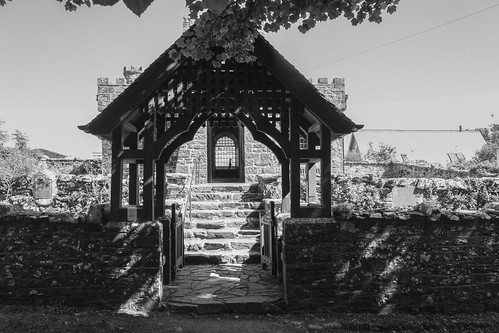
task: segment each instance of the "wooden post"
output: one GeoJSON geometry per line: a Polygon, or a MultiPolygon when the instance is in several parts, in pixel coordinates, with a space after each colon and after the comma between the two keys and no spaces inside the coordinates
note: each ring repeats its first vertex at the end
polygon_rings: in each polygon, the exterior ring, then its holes
{"type": "MultiPolygon", "coordinates": [[[[134,163],[130,163],[129,168],[129,205],[138,205],[139,193],[139,178],[138,165],[135,161],[134,163]]],[[[137,133],[131,133],[130,144],[130,149],[137,149],[138,145],[138,137],[137,133]]]]}
{"type": "Polygon", "coordinates": [[[161,158],[157,161],[156,168],[156,210],[155,212],[157,217],[163,216],[165,212],[165,161],[161,158]]]}
{"type": "Polygon", "coordinates": [[[295,104],[292,106],[290,116],[290,137],[291,149],[290,174],[290,214],[291,218],[300,217],[300,154],[299,137],[300,133],[299,122],[298,105],[296,105],[297,101],[294,101],[295,104]]]}
{"type": "Polygon", "coordinates": [[[315,203],[317,199],[317,176],[316,172],[317,168],[315,163],[308,163],[307,166],[307,202],[311,203],[315,203]]]}
{"type": "Polygon", "coordinates": [[[282,182],[281,186],[282,190],[282,205],[281,212],[284,213],[289,213],[290,211],[290,165],[289,160],[286,160],[282,162],[281,167],[281,176],[282,182]]]}
{"type": "Polygon", "coordinates": [[[331,217],[331,132],[323,123],[321,126],[321,188],[321,204],[323,208],[322,217],[331,217]]]}
{"type": "Polygon", "coordinates": [[[155,216],[154,189],[155,191],[155,170],[154,147],[154,121],[148,120],[145,125],[144,152],[144,169],[143,192],[143,196],[144,218],[147,221],[152,221],[155,216]]]}
{"type": "Polygon", "coordinates": [[[171,257],[170,266],[170,271],[171,281],[174,281],[176,277],[176,271],[177,255],[178,257],[177,250],[177,237],[176,230],[177,218],[179,218],[177,215],[177,204],[172,203],[172,210],[171,214],[172,214],[170,226],[170,259],[171,257]]]}
{"type": "Polygon", "coordinates": [[[113,220],[117,219],[122,199],[122,188],[123,168],[123,164],[121,159],[119,155],[123,150],[123,134],[122,125],[120,125],[112,131],[112,152],[111,181],[111,214],[113,220]]]}

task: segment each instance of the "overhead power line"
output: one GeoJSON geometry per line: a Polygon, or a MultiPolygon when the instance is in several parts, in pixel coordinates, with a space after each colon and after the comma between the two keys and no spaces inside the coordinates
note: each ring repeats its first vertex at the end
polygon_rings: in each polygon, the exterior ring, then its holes
{"type": "Polygon", "coordinates": [[[385,43],[375,47],[368,49],[343,57],[328,62],[308,68],[303,71],[307,71],[325,66],[330,64],[339,62],[356,56],[371,52],[378,49],[400,42],[431,31],[442,27],[473,16],[489,10],[495,7],[499,7],[499,3],[475,12],[466,15],[441,24],[421,31],[401,38],[390,42],[385,43]]]}

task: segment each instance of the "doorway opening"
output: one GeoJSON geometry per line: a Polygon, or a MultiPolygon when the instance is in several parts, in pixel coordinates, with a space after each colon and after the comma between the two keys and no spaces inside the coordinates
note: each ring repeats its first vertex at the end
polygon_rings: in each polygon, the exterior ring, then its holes
{"type": "Polygon", "coordinates": [[[207,134],[208,138],[207,142],[208,158],[208,182],[216,183],[235,182],[244,182],[245,175],[244,172],[244,129],[239,122],[231,126],[215,124],[209,124],[207,134]]]}

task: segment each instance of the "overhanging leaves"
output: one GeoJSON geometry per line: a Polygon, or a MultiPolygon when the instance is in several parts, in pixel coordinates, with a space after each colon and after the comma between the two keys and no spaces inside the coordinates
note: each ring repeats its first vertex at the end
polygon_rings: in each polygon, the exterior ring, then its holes
{"type": "Polygon", "coordinates": [[[112,6],[118,2],[120,0],[93,0],[93,3],[98,5],[105,6],[112,6]]]}
{"type": "Polygon", "coordinates": [[[138,16],[142,16],[141,15],[150,5],[154,0],[122,0],[125,4],[132,12],[138,16]]]}
{"type": "MultiPolygon", "coordinates": [[[[185,0],[186,6],[190,10],[189,17],[195,22],[195,26],[177,42],[178,52],[172,54],[172,58],[183,56],[220,62],[222,59],[233,58],[241,62],[252,61],[252,44],[260,32],[276,32],[283,28],[287,29],[296,23],[298,31],[305,33],[316,26],[318,22],[336,19],[342,16],[354,25],[360,24],[366,20],[377,23],[382,22],[382,15],[395,13],[399,0],[251,0],[185,0]]],[[[114,5],[121,0],[57,0],[65,5],[66,9],[72,11],[83,5],[89,6],[93,4],[108,6],[114,5]]],[[[123,0],[126,6],[135,14],[139,16],[149,7],[154,0],[123,0]]],[[[0,0],[1,6],[12,0],[0,0]]]]}

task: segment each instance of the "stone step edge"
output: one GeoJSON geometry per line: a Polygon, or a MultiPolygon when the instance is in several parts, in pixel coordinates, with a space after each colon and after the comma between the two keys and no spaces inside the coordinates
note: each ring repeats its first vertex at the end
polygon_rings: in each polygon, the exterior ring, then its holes
{"type": "MultiPolygon", "coordinates": [[[[248,201],[228,200],[205,200],[203,201],[192,201],[192,204],[196,203],[197,204],[203,203],[224,204],[240,204],[242,205],[251,203],[252,204],[258,204],[262,203],[263,205],[263,200],[248,201]]],[[[176,203],[181,204],[185,201],[182,199],[166,199],[165,202],[166,205],[171,205],[171,203],[176,203]]]]}
{"type": "Polygon", "coordinates": [[[197,228],[186,228],[184,232],[185,233],[189,234],[200,233],[226,233],[231,232],[235,234],[247,236],[259,236],[261,232],[259,228],[249,229],[242,229],[235,227],[226,227],[218,229],[213,229],[199,228],[195,227],[197,228]]]}
{"type": "Polygon", "coordinates": [[[210,314],[231,313],[264,314],[281,314],[286,313],[286,304],[283,298],[275,299],[263,302],[255,302],[249,295],[248,302],[224,302],[213,300],[213,302],[205,301],[201,304],[178,302],[171,302],[165,299],[164,301],[168,310],[175,313],[184,314],[210,314]]]}
{"type": "MultiPolygon", "coordinates": [[[[197,238],[184,238],[184,245],[188,245],[197,244],[201,241],[204,244],[229,244],[229,246],[231,242],[237,241],[238,243],[251,244],[251,245],[260,244],[259,235],[258,237],[254,236],[256,237],[241,238],[237,238],[229,239],[225,238],[215,239],[211,239],[203,238],[205,239],[197,238]]],[[[243,251],[247,251],[247,249],[245,250],[241,250],[243,251]]]]}
{"type": "MultiPolygon", "coordinates": [[[[191,197],[192,202],[197,202],[210,201],[211,199],[207,200],[205,199],[201,200],[196,196],[193,194],[198,194],[200,196],[211,195],[214,197],[218,197],[220,201],[226,202],[230,200],[236,202],[260,202],[264,199],[262,193],[243,193],[241,198],[236,199],[233,195],[238,195],[238,193],[226,192],[214,192],[212,193],[193,193],[191,197]],[[252,197],[244,197],[245,194],[248,195],[252,195],[252,197]],[[227,199],[222,199],[226,197],[231,197],[227,199]]],[[[185,199],[184,197],[176,198],[175,197],[167,199],[178,203],[182,203],[185,199]]]]}
{"type": "MultiPolygon", "coordinates": [[[[212,193],[216,192],[233,193],[262,193],[258,183],[250,183],[243,184],[235,183],[232,186],[231,183],[221,183],[216,185],[206,184],[196,184],[192,185],[191,192],[194,193],[212,193]]],[[[186,185],[171,184],[167,184],[166,188],[170,187],[172,189],[181,189],[179,190],[187,189],[186,185]]]]}

